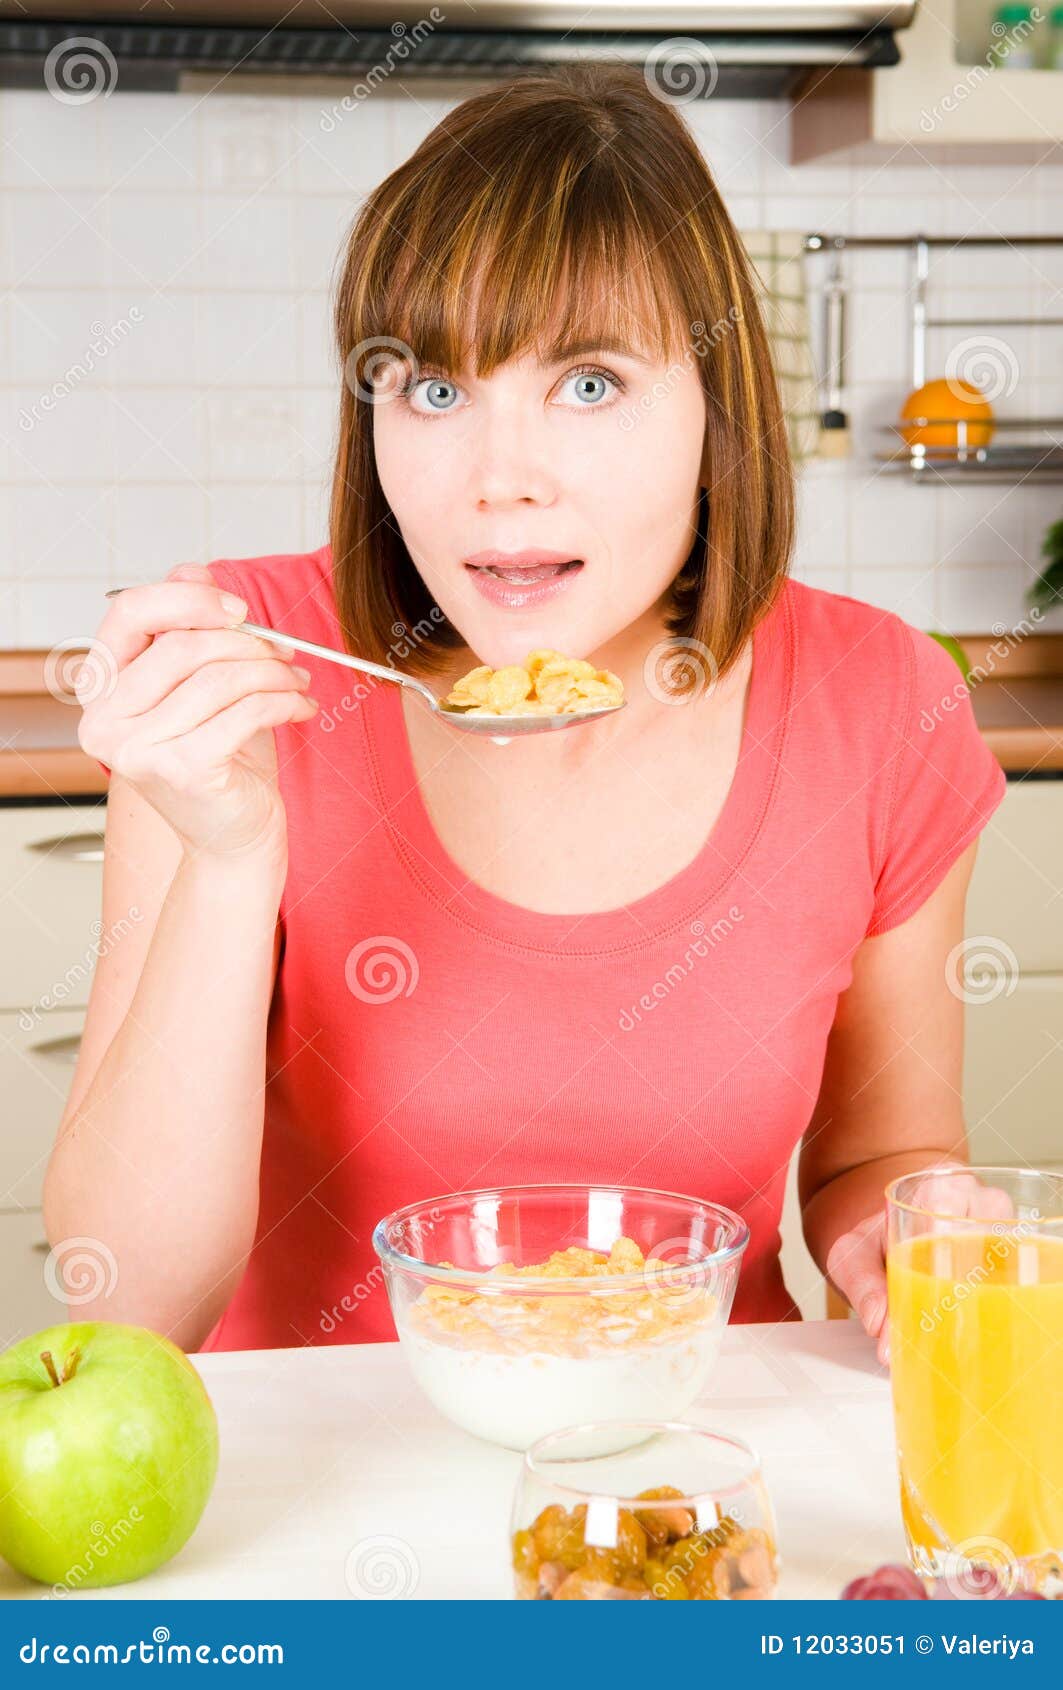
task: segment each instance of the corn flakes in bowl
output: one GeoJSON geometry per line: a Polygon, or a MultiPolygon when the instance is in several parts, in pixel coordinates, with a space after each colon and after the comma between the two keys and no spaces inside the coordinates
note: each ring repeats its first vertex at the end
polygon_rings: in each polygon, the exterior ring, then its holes
{"type": "Polygon", "coordinates": [[[559,1185],[502,1188],[442,1198],[396,1211],[378,1224],[374,1235],[403,1352],[420,1387],[443,1414],[472,1434],[520,1451],[559,1426],[606,1419],[658,1419],[679,1417],[703,1391],[718,1356],[749,1234],[745,1222],[729,1209],[694,1198],[631,1188],[559,1185]]]}

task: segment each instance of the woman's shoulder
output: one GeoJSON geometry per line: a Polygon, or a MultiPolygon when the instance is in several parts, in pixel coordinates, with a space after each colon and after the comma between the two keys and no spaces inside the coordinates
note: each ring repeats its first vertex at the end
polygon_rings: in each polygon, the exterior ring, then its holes
{"type": "Polygon", "coordinates": [[[243,598],[248,604],[248,619],[323,643],[336,644],[339,633],[331,574],[331,549],[327,543],[315,550],[303,553],[288,552],[243,558],[210,559],[207,566],[219,585],[243,598]]]}
{"type": "Polygon", "coordinates": [[[841,704],[848,720],[861,719],[886,731],[907,725],[925,708],[932,708],[941,697],[966,690],[960,668],[939,641],[892,612],[865,601],[791,580],[785,588],[795,629],[795,644],[800,669],[798,697],[806,696],[812,687],[833,704],[841,704]]]}

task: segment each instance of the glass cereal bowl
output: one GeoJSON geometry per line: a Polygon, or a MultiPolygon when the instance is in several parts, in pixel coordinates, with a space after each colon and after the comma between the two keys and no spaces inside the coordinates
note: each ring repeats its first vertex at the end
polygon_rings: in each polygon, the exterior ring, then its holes
{"type": "Polygon", "coordinates": [[[680,1417],[705,1388],[718,1356],[749,1234],[745,1221],[731,1210],[700,1199],[639,1188],[574,1185],[510,1187],[459,1194],[405,1207],[379,1222],[373,1234],[404,1355],[419,1385],[440,1412],[469,1433],[520,1451],[558,1427],[614,1419],[658,1421],[680,1417]]]}
{"type": "Polygon", "coordinates": [[[769,1599],[775,1594],[779,1570],[776,1528],[769,1496],[755,1452],[738,1439],[694,1424],[640,1422],[623,1428],[613,1422],[609,1439],[604,1426],[577,1426],[546,1436],[526,1452],[513,1506],[509,1544],[517,1599],[579,1599],[734,1600],[769,1599]],[[608,1441],[625,1444],[622,1453],[587,1455],[608,1441]]]}

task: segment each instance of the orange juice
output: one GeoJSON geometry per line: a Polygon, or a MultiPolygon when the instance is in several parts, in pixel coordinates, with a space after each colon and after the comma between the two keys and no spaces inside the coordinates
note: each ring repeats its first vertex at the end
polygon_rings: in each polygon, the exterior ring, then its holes
{"type": "Polygon", "coordinates": [[[888,1260],[891,1368],[904,1520],[917,1567],[937,1572],[941,1551],[995,1539],[1016,1560],[1063,1552],[1063,1440],[1059,1421],[1063,1392],[1063,1240],[1020,1227],[1009,1233],[950,1232],[915,1236],[891,1245],[888,1260]]]}

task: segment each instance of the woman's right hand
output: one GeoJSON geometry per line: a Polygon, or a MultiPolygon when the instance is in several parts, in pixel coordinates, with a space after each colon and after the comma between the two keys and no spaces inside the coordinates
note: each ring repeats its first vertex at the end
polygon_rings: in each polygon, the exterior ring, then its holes
{"type": "Polygon", "coordinates": [[[312,720],[319,706],[306,692],[310,675],[293,664],[292,653],[238,629],[248,607],[223,593],[204,566],[183,563],[159,583],[129,588],[112,601],[98,632],[76,688],[85,698],[79,732],[81,748],[135,786],[190,850],[228,857],[262,848],[278,852],[287,839],[272,729],[280,724],[312,720]]]}

